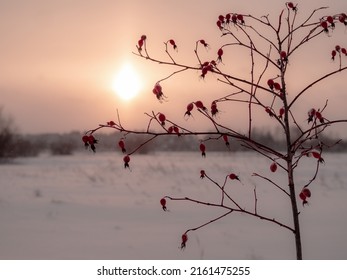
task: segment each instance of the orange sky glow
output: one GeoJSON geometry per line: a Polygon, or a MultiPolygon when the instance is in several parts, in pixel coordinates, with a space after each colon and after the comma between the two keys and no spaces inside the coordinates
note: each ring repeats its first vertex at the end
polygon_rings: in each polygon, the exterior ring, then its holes
{"type": "MultiPolygon", "coordinates": [[[[216,59],[216,51],[229,40],[221,36],[216,24],[218,15],[232,12],[260,16],[269,14],[275,22],[286,1],[270,0],[260,1],[255,0],[243,1],[230,0],[212,1],[190,0],[148,1],[130,0],[18,0],[8,1],[0,0],[0,104],[13,118],[19,130],[24,133],[84,131],[111,120],[117,121],[117,109],[123,125],[128,128],[145,129],[148,120],[144,112],[164,112],[168,118],[183,126],[205,128],[207,124],[196,114],[193,119],[185,120],[184,115],[187,103],[201,99],[208,107],[212,101],[231,92],[230,86],[217,82],[212,74],[204,79],[199,78],[200,72],[183,73],[161,83],[168,101],[160,103],[152,93],[153,84],[173,72],[174,68],[149,62],[135,55],[137,42],[142,34],[147,34],[147,48],[153,57],[167,60],[163,42],[174,38],[178,46],[178,52],[171,52],[178,62],[198,65],[194,54],[195,42],[203,38],[211,45],[207,51],[201,50],[201,56],[209,60],[216,59]],[[139,95],[129,100],[125,100],[116,95],[114,88],[115,78],[125,65],[131,65],[141,82],[139,95]]],[[[340,24],[331,36],[327,36],[304,48],[302,53],[298,53],[288,72],[288,93],[295,92],[302,88],[304,84],[337,67],[330,59],[331,49],[337,44],[347,44],[347,29],[340,24]]],[[[326,111],[329,119],[347,118],[345,107],[347,72],[343,72],[317,87],[312,88],[294,109],[306,113],[311,107],[322,108],[327,98],[330,102],[326,111]]],[[[303,20],[314,8],[329,6],[327,13],[336,14],[346,12],[345,0],[296,1],[299,8],[298,17],[303,20]]],[[[221,68],[239,72],[241,77],[249,75],[249,57],[225,49],[225,62],[221,68]]],[[[241,130],[246,124],[243,119],[247,120],[247,110],[245,105],[239,104],[231,109],[221,106],[219,118],[241,130]]],[[[254,122],[262,128],[268,126],[268,117],[260,111],[254,122]]],[[[345,125],[333,132],[347,137],[345,125]]],[[[300,115],[299,120],[304,121],[307,115],[300,115]]]]}

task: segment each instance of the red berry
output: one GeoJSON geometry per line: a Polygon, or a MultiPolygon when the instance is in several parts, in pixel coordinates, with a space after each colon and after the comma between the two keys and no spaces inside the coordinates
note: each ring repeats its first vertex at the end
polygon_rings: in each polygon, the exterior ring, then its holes
{"type": "Polygon", "coordinates": [[[300,192],[299,196],[300,198],[303,202],[303,206],[305,206],[305,204],[308,204],[307,199],[308,198],[311,196],[311,193],[309,189],[305,188],[300,192]]]}
{"type": "Polygon", "coordinates": [[[318,159],[319,162],[324,163],[324,159],[322,158],[320,153],[315,151],[312,151],[311,153],[314,158],[318,159]]]}
{"type": "Polygon", "coordinates": [[[125,153],[126,152],[125,145],[124,141],[122,140],[121,139],[118,143],[119,146],[123,153],[125,153]]]}
{"type": "Polygon", "coordinates": [[[334,60],[337,53],[334,49],[331,53],[332,59],[333,60],[334,60]]]}
{"type": "Polygon", "coordinates": [[[226,142],[228,142],[228,137],[225,133],[223,136],[223,140],[226,142]]]}
{"type": "Polygon", "coordinates": [[[271,90],[272,88],[273,90],[274,84],[274,80],[273,79],[269,79],[267,82],[267,83],[271,90]]]}
{"type": "Polygon", "coordinates": [[[186,246],[186,242],[188,241],[188,237],[186,233],[184,233],[181,238],[181,249],[184,249],[186,246]]]}
{"type": "Polygon", "coordinates": [[[167,199],[163,198],[160,200],[160,203],[164,211],[168,210],[167,209],[166,206],[166,200],[167,199]]]}
{"type": "Polygon", "coordinates": [[[206,152],[206,147],[202,142],[199,147],[199,148],[201,152],[203,157],[207,156],[206,155],[205,150],[206,152]]]}
{"type": "Polygon", "coordinates": [[[95,144],[99,143],[98,142],[92,134],[89,135],[86,135],[82,137],[82,141],[84,142],[85,146],[85,148],[88,148],[90,146],[91,149],[94,153],[96,150],[95,144]]]}
{"type": "Polygon", "coordinates": [[[200,173],[200,178],[203,179],[206,175],[205,171],[203,170],[201,170],[200,173]]]}
{"type": "Polygon", "coordinates": [[[124,162],[124,168],[129,168],[130,157],[131,156],[128,155],[124,156],[123,160],[124,162]]]}
{"type": "Polygon", "coordinates": [[[277,168],[277,164],[274,162],[270,165],[270,169],[272,172],[276,172],[277,168]]]}
{"type": "Polygon", "coordinates": [[[159,114],[158,118],[161,123],[162,126],[166,125],[165,124],[166,116],[164,114],[160,113],[159,114]]]}
{"type": "Polygon", "coordinates": [[[203,105],[202,101],[196,101],[195,104],[197,108],[205,111],[206,109],[207,108],[203,105]]]}
{"type": "Polygon", "coordinates": [[[321,25],[321,27],[325,30],[323,31],[328,32],[328,25],[327,21],[322,21],[320,25],[321,25]]]}
{"type": "Polygon", "coordinates": [[[217,108],[217,104],[214,100],[211,104],[211,112],[212,116],[215,116],[219,111],[217,108]]]}
{"type": "Polygon", "coordinates": [[[224,16],[223,15],[219,15],[218,19],[220,20],[218,21],[224,22],[224,16]]]}
{"type": "Polygon", "coordinates": [[[189,103],[186,108],[187,110],[185,114],[186,115],[190,116],[191,114],[192,109],[193,111],[194,105],[193,103],[189,103]]]}
{"type": "Polygon", "coordinates": [[[275,89],[275,90],[280,91],[281,89],[281,85],[279,83],[275,82],[273,85],[275,89]]]}
{"type": "Polygon", "coordinates": [[[176,126],[173,127],[174,132],[180,136],[179,128],[176,126]]]}
{"type": "Polygon", "coordinates": [[[347,56],[347,50],[345,48],[341,48],[341,53],[342,53],[347,56]]]}
{"type": "Polygon", "coordinates": [[[339,15],[339,21],[342,23],[346,24],[346,22],[345,22],[347,18],[347,15],[343,13],[339,15]]]}
{"type": "Polygon", "coordinates": [[[288,2],[287,5],[289,8],[293,9],[294,8],[294,4],[292,2],[288,2]]]}
{"type": "Polygon", "coordinates": [[[287,58],[287,53],[285,51],[281,51],[280,54],[280,56],[282,60],[286,60],[287,58]]]}
{"type": "Polygon", "coordinates": [[[282,108],[280,108],[279,112],[279,116],[278,116],[281,120],[285,112],[285,110],[282,106],[282,108]]]}
{"type": "Polygon", "coordinates": [[[172,39],[170,39],[169,42],[173,47],[175,49],[177,49],[177,46],[174,40],[172,39]]]}
{"type": "Polygon", "coordinates": [[[239,177],[235,174],[234,173],[230,173],[232,174],[229,174],[229,179],[233,180],[237,180],[240,181],[239,177]]]}
{"type": "Polygon", "coordinates": [[[141,40],[144,40],[142,41],[146,40],[146,35],[142,35],[141,38],[141,40]]]}
{"type": "Polygon", "coordinates": [[[164,97],[164,96],[161,85],[160,86],[159,82],[157,82],[154,87],[152,91],[153,93],[154,94],[155,94],[158,100],[160,101],[165,98],[164,97]]]}
{"type": "Polygon", "coordinates": [[[221,29],[223,28],[222,23],[222,22],[218,20],[216,23],[220,30],[221,29]]]}
{"type": "Polygon", "coordinates": [[[205,41],[205,40],[202,39],[198,41],[206,48],[208,47],[208,45],[205,41]]]}
{"type": "Polygon", "coordinates": [[[218,56],[218,60],[221,61],[222,61],[222,59],[223,53],[224,53],[222,48],[220,48],[217,53],[218,56]]]}
{"type": "Polygon", "coordinates": [[[237,18],[242,24],[244,24],[244,20],[243,15],[239,14],[238,13],[237,18]]]}
{"type": "Polygon", "coordinates": [[[327,22],[329,22],[331,24],[335,23],[334,22],[334,20],[332,16],[328,16],[327,18],[327,22]]]}

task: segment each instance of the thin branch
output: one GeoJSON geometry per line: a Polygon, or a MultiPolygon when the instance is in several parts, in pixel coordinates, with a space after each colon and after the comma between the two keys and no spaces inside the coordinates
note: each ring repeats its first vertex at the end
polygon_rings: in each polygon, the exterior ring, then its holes
{"type": "Polygon", "coordinates": [[[276,183],[267,177],[261,175],[257,173],[253,173],[252,176],[260,177],[261,178],[269,182],[277,188],[283,192],[288,196],[290,196],[290,195],[286,190],[281,187],[276,183]]]}
{"type": "Polygon", "coordinates": [[[308,85],[302,90],[298,93],[288,106],[288,111],[292,105],[302,96],[305,92],[316,84],[335,74],[343,71],[347,69],[347,65],[346,67],[341,68],[331,72],[319,78],[308,85]]]}

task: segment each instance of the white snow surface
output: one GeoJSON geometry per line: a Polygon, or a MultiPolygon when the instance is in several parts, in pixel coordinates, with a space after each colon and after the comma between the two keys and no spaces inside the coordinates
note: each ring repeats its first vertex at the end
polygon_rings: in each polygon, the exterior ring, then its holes
{"type": "MultiPolygon", "coordinates": [[[[248,210],[254,211],[254,188],[256,188],[258,213],[292,226],[292,215],[288,197],[261,178],[252,176],[254,172],[266,176],[286,189],[285,172],[279,168],[275,174],[269,170],[270,161],[254,154],[242,152],[208,153],[205,159],[197,152],[174,152],[143,155],[131,155],[130,170],[124,168],[120,153],[91,153],[87,152],[70,156],[56,156],[44,155],[34,158],[20,158],[9,164],[0,165],[0,259],[174,259],[295,259],[295,246],[293,233],[272,223],[250,216],[234,212],[227,216],[196,231],[189,231],[187,246],[184,250],[180,249],[181,235],[188,229],[197,227],[223,214],[225,210],[184,201],[168,201],[166,213],[161,207],[159,201],[166,195],[174,197],[187,197],[217,203],[221,200],[221,190],[207,179],[200,179],[200,170],[204,169],[209,176],[219,183],[223,183],[226,176],[232,172],[238,175],[242,182],[227,180],[226,189],[237,203],[248,210]]],[[[299,200],[300,217],[304,259],[347,259],[347,153],[336,154],[324,154],[325,164],[321,165],[319,175],[310,187],[312,194],[308,206],[303,207],[299,200]]],[[[297,191],[313,177],[317,160],[306,157],[298,166],[295,179],[297,191]]]]}

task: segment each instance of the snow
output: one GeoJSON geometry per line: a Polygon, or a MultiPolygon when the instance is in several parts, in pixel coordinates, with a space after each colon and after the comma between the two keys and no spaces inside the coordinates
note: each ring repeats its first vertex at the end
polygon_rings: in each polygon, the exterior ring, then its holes
{"type": "MultiPolygon", "coordinates": [[[[193,259],[295,259],[294,235],[290,231],[268,222],[235,212],[216,222],[198,230],[188,232],[187,248],[180,250],[180,237],[187,229],[197,227],[223,214],[223,210],[184,201],[167,201],[168,212],[163,212],[159,202],[163,196],[188,197],[218,203],[221,196],[220,189],[205,178],[200,180],[200,170],[204,169],[209,176],[219,183],[223,183],[226,176],[234,171],[242,181],[228,181],[226,187],[234,199],[249,211],[254,210],[254,188],[256,188],[258,201],[257,212],[291,225],[291,209],[286,195],[259,177],[251,176],[254,172],[269,177],[285,188],[285,174],[279,167],[275,174],[268,170],[271,162],[252,153],[207,153],[207,158],[202,158],[199,152],[174,152],[131,156],[130,169],[124,169],[120,153],[93,153],[85,152],[69,156],[57,156],[43,155],[33,158],[21,158],[10,164],[0,165],[0,259],[193,259]]],[[[303,247],[304,259],[347,259],[347,222],[346,218],[347,178],[346,174],[347,154],[324,154],[325,161],[316,180],[310,187],[312,194],[307,207],[299,204],[303,247]]],[[[304,158],[297,169],[296,182],[298,190],[313,176],[316,164],[313,158],[304,158]]]]}

